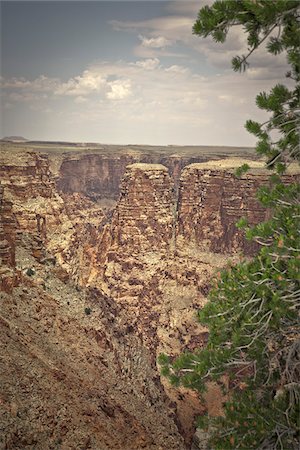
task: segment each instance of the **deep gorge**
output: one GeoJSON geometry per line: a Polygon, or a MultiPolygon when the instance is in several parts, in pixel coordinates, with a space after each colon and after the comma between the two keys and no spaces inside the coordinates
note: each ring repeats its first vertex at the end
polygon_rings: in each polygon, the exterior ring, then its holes
{"type": "MultiPolygon", "coordinates": [[[[208,408],[217,415],[221,411],[222,395],[216,386],[211,386],[207,405],[201,405],[192,392],[170,389],[165,380],[160,378],[156,363],[157,355],[163,351],[174,356],[184,349],[193,349],[205,345],[208,332],[195,321],[195,312],[205,303],[213,274],[217,269],[252,254],[255,248],[234,225],[240,217],[246,216],[250,224],[256,224],[270,214],[260,206],[255,197],[257,187],[267,182],[267,175],[260,161],[249,160],[250,171],[238,179],[233,172],[241,163],[242,152],[238,151],[228,158],[217,152],[210,154],[199,151],[199,155],[167,155],[163,152],[125,151],[109,155],[108,150],[54,151],[48,148],[16,148],[2,148],[0,173],[1,179],[0,249],[1,265],[1,371],[5,374],[0,394],[4,413],[1,424],[6,430],[0,439],[1,448],[124,449],[180,449],[191,448],[194,431],[193,417],[208,408]]],[[[295,175],[287,175],[287,182],[295,175]]]]}

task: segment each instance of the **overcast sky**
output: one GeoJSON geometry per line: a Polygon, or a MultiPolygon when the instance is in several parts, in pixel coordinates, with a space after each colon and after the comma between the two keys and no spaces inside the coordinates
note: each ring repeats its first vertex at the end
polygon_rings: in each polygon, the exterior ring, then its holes
{"type": "Polygon", "coordinates": [[[284,56],[265,55],[263,49],[252,56],[250,68],[245,75],[232,72],[230,61],[233,56],[247,52],[243,31],[235,27],[225,44],[215,44],[210,38],[204,39],[192,35],[192,27],[200,7],[210,2],[203,0],[194,2],[182,1],[48,1],[1,1],[1,88],[2,136],[19,135],[29,139],[111,143],[120,144],[234,145],[239,146],[254,145],[255,139],[244,130],[244,122],[249,118],[260,120],[266,117],[255,107],[255,96],[259,91],[266,90],[284,79],[287,68],[284,56]]]}

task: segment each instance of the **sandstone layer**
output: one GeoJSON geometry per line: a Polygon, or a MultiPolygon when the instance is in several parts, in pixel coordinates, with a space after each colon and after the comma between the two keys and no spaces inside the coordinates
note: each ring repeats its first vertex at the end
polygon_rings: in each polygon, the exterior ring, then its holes
{"type": "Polygon", "coordinates": [[[172,182],[166,167],[159,164],[143,164],[138,163],[128,166],[122,182],[120,197],[113,216],[112,223],[112,245],[122,249],[133,254],[136,252],[141,253],[157,250],[161,252],[169,247],[172,236],[174,217],[173,209],[172,182]]]}
{"type": "Polygon", "coordinates": [[[17,285],[18,281],[18,274],[16,270],[15,258],[16,240],[16,221],[12,209],[12,203],[4,198],[4,188],[0,185],[0,261],[1,265],[0,272],[0,290],[11,292],[14,285],[17,285]]]}
{"type": "Polygon", "coordinates": [[[177,233],[178,243],[185,245],[193,243],[204,251],[211,251],[217,253],[231,254],[241,251],[245,254],[249,254],[256,250],[257,246],[251,242],[245,241],[244,232],[236,227],[236,223],[240,218],[245,217],[250,225],[254,225],[266,219],[268,213],[256,199],[257,188],[268,182],[268,175],[262,168],[260,163],[251,162],[251,170],[240,177],[235,176],[235,169],[241,165],[241,161],[229,160],[198,164],[193,164],[185,168],[182,173],[179,192],[177,233]]]}

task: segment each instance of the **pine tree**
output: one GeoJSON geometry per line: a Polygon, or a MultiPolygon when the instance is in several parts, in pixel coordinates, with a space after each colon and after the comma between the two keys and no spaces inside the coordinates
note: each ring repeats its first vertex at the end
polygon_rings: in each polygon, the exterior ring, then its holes
{"type": "MultiPolygon", "coordinates": [[[[299,46],[300,40],[299,19],[300,15],[299,2],[291,0],[218,0],[211,6],[206,6],[200,10],[193,30],[196,35],[203,37],[212,36],[216,42],[224,42],[231,27],[238,25],[242,27],[247,36],[248,54],[232,58],[233,70],[242,72],[247,69],[251,55],[261,45],[266,45],[266,50],[275,56],[285,51],[290,69],[286,75],[293,83],[293,89],[277,84],[269,93],[263,92],[256,97],[257,107],[270,113],[270,119],[263,124],[250,120],[246,124],[247,130],[258,138],[256,153],[265,157],[267,167],[270,171],[270,185],[259,190],[258,197],[265,206],[272,209],[272,219],[250,229],[243,218],[238,225],[245,228],[246,238],[256,240],[261,246],[259,252],[252,260],[222,271],[210,293],[208,303],[198,314],[199,321],[209,327],[209,339],[206,348],[192,353],[184,353],[175,360],[163,354],[159,359],[163,372],[174,385],[181,385],[198,391],[200,396],[205,392],[207,382],[212,380],[218,382],[225,392],[224,375],[229,378],[229,398],[224,405],[225,417],[199,417],[198,427],[211,430],[210,448],[223,450],[230,449],[279,449],[290,450],[299,448],[300,396],[300,337],[299,322],[300,288],[299,268],[300,264],[300,183],[284,184],[282,177],[290,164],[299,164],[300,72],[299,46]],[[271,140],[275,130],[277,136],[276,141],[271,140]]],[[[237,176],[248,169],[245,165],[238,172],[237,176]]]]}

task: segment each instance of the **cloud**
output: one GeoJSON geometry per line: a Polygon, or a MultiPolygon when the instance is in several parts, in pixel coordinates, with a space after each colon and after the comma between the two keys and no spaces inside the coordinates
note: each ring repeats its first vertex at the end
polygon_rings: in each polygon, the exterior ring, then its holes
{"type": "Polygon", "coordinates": [[[166,68],[165,69],[166,72],[173,73],[178,73],[185,74],[189,72],[189,69],[186,67],[185,67],[178,65],[173,65],[166,68]]]}
{"type": "Polygon", "coordinates": [[[177,1],[164,3],[164,15],[141,21],[110,21],[113,30],[135,35],[136,40],[130,55],[124,52],[129,61],[122,60],[111,62],[100,61],[86,67],[82,72],[74,72],[70,78],[60,79],[42,74],[33,80],[22,77],[1,78],[3,102],[7,109],[5,117],[7,134],[19,134],[27,120],[28,135],[34,135],[39,129],[52,130],[53,138],[63,137],[74,140],[91,140],[121,143],[136,142],[148,144],[170,144],[252,145],[256,140],[245,132],[243,125],[249,117],[259,121],[265,119],[264,113],[255,106],[255,97],[259,91],[268,91],[277,82],[283,81],[287,68],[284,55],[271,56],[262,47],[251,55],[250,68],[243,74],[232,72],[230,60],[233,56],[247,54],[247,43],[241,26],[232,28],[224,44],[218,44],[210,38],[202,39],[191,33],[199,9],[213,0],[199,2],[177,1]],[[204,62],[206,77],[195,72],[195,66],[201,72],[201,62],[204,62]],[[12,123],[16,123],[16,130],[12,129],[12,123]]]}
{"type": "Polygon", "coordinates": [[[55,91],[56,94],[59,95],[81,96],[88,95],[95,92],[101,92],[105,87],[107,82],[105,78],[101,74],[92,72],[88,70],[85,70],[82,75],[71,78],[66,82],[59,85],[55,91]]]}
{"type": "Polygon", "coordinates": [[[8,93],[8,99],[13,102],[18,103],[22,102],[26,103],[38,101],[47,99],[48,97],[47,93],[42,93],[42,92],[38,94],[33,91],[24,92],[24,90],[20,91],[22,92],[12,92],[8,93]]]}
{"type": "Polygon", "coordinates": [[[151,70],[155,69],[159,66],[160,62],[161,61],[157,58],[149,58],[147,59],[136,61],[135,65],[138,67],[140,67],[147,70],[151,70]]]}
{"type": "Polygon", "coordinates": [[[139,21],[120,21],[114,20],[109,22],[115,31],[140,32],[141,29],[144,37],[145,33],[148,39],[153,38],[158,39],[163,37],[164,41],[169,43],[174,42],[177,40],[182,40],[187,33],[191,34],[191,29],[194,22],[193,18],[186,16],[181,16],[172,15],[139,21]]]}
{"type": "MultiPolygon", "coordinates": [[[[52,100],[63,97],[74,97],[74,102],[77,104],[87,103],[90,96],[104,98],[111,100],[121,100],[126,98],[131,95],[131,83],[130,79],[122,77],[121,69],[116,71],[114,67],[109,68],[104,63],[103,65],[86,69],[82,74],[72,77],[66,81],[62,81],[56,78],[51,78],[44,75],[33,80],[27,80],[24,78],[13,78],[6,80],[3,77],[1,81],[3,91],[10,101],[17,102],[30,102],[48,98],[48,95],[52,100]]],[[[144,69],[156,66],[157,61],[141,61],[139,66],[144,69]]]]}
{"type": "MultiPolygon", "coordinates": [[[[216,68],[226,70],[231,68],[231,61],[233,57],[237,56],[247,55],[249,51],[247,41],[246,34],[240,25],[231,29],[228,34],[226,40],[223,44],[217,43],[210,37],[203,39],[198,37],[192,36],[189,42],[193,49],[204,56],[207,62],[216,68]]],[[[267,52],[266,47],[262,45],[248,58],[249,67],[245,75],[250,78],[265,79],[273,80],[277,78],[282,78],[288,69],[285,52],[275,56],[267,52]]]]}
{"type": "Polygon", "coordinates": [[[55,90],[59,81],[57,78],[50,78],[44,75],[41,75],[35,79],[31,81],[27,80],[23,77],[13,77],[7,80],[3,76],[1,79],[1,87],[4,89],[11,89],[30,90],[36,92],[44,92],[51,91],[55,90]]]}
{"type": "Polygon", "coordinates": [[[131,84],[130,80],[117,80],[109,83],[110,91],[106,93],[106,98],[110,99],[111,100],[122,100],[130,96],[132,92],[131,91],[131,84]]]}
{"type": "Polygon", "coordinates": [[[171,45],[172,43],[173,42],[169,40],[162,36],[155,37],[149,38],[139,35],[139,39],[141,40],[141,44],[143,47],[154,48],[164,48],[171,45]]]}
{"type": "MultiPolygon", "coordinates": [[[[141,43],[134,48],[134,56],[148,58],[156,58],[171,57],[175,58],[191,56],[196,62],[200,59],[205,60],[213,69],[222,70],[231,70],[231,59],[238,55],[246,55],[249,51],[245,32],[241,26],[233,27],[229,30],[226,40],[223,44],[217,43],[210,37],[204,39],[192,34],[192,28],[197,18],[197,14],[201,7],[212,4],[214,0],[203,0],[198,2],[183,1],[179,2],[175,1],[166,3],[165,8],[167,15],[139,21],[110,21],[110,25],[117,31],[136,33],[141,43]]],[[[287,70],[286,58],[284,54],[274,56],[269,54],[264,47],[259,47],[249,59],[250,65],[249,77],[260,79],[274,79],[283,76],[287,70]]]]}
{"type": "Polygon", "coordinates": [[[69,140],[93,140],[122,143],[135,142],[154,144],[173,144],[249,145],[256,141],[244,131],[243,125],[247,119],[265,120],[264,113],[258,110],[255,104],[255,95],[262,90],[268,91],[275,83],[259,71],[248,71],[244,74],[235,73],[230,70],[218,75],[201,76],[183,64],[168,64],[158,58],[150,58],[133,61],[99,62],[88,67],[81,73],[75,73],[68,80],[61,80],[44,76],[33,80],[21,79],[2,79],[4,90],[4,103],[14,104],[13,111],[22,111],[22,105],[26,102],[26,110],[32,109],[34,116],[29,116],[30,122],[35,124],[36,129],[46,124],[52,123],[53,133],[69,133],[69,140]],[[64,127],[60,126],[62,116],[64,127]],[[45,113],[50,107],[52,112],[45,113]]]}

